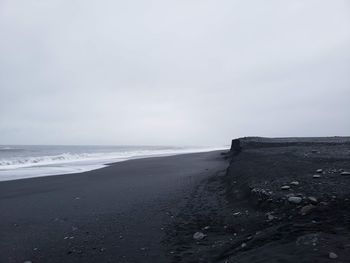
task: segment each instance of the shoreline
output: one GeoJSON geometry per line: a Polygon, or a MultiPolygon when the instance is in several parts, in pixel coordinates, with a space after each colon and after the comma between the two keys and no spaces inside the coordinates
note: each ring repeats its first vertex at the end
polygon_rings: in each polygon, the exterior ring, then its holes
{"type": "Polygon", "coordinates": [[[83,160],[73,161],[48,165],[36,165],[14,169],[0,169],[0,183],[3,182],[17,180],[27,179],[41,177],[56,176],[70,174],[77,174],[101,169],[117,163],[133,160],[142,159],[173,156],[187,154],[203,153],[207,152],[218,151],[224,151],[229,149],[223,148],[217,147],[217,148],[189,149],[183,150],[178,152],[166,153],[158,153],[146,155],[136,155],[123,158],[110,158],[98,160],[83,160]]]}

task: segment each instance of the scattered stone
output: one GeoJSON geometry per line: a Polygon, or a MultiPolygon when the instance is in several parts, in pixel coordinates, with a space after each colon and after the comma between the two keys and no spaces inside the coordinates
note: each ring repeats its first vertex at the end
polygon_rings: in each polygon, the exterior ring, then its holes
{"type": "Polygon", "coordinates": [[[288,190],[291,188],[289,187],[291,186],[285,185],[280,188],[283,190],[288,190]]]}
{"type": "Polygon", "coordinates": [[[320,178],[322,176],[318,174],[315,174],[314,176],[313,174],[313,178],[320,178]]]}
{"type": "Polygon", "coordinates": [[[267,216],[269,221],[271,221],[275,219],[275,216],[274,216],[270,214],[267,215],[269,216],[267,216]]]}
{"type": "Polygon", "coordinates": [[[322,173],[323,171],[323,169],[317,169],[316,172],[318,173],[322,173]]]}
{"type": "Polygon", "coordinates": [[[297,181],[293,181],[289,184],[294,185],[299,185],[299,182],[297,181]]]}
{"type": "Polygon", "coordinates": [[[309,197],[308,198],[308,199],[311,203],[316,204],[318,202],[317,198],[311,196],[309,197]]]}
{"type": "Polygon", "coordinates": [[[311,204],[310,204],[308,205],[307,205],[301,208],[300,213],[301,215],[305,215],[309,214],[312,210],[316,208],[317,207],[311,204]]]}
{"type": "Polygon", "coordinates": [[[197,232],[193,234],[193,239],[197,240],[198,241],[203,239],[207,236],[203,233],[201,232],[197,232]]]}
{"type": "Polygon", "coordinates": [[[329,257],[330,259],[334,259],[338,258],[338,255],[336,253],[332,252],[329,253],[329,257]]]}
{"type": "Polygon", "coordinates": [[[300,197],[292,196],[288,198],[288,200],[290,203],[299,204],[302,202],[302,198],[300,197]]]}
{"type": "Polygon", "coordinates": [[[341,175],[346,176],[350,176],[350,172],[346,171],[342,172],[341,171],[341,175]]]}

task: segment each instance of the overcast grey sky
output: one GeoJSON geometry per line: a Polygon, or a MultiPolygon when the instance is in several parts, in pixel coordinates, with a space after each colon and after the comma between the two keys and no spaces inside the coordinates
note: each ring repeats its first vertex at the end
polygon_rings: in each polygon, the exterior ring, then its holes
{"type": "Polygon", "coordinates": [[[346,0],[250,0],[171,0],[129,0],[125,1],[109,0],[98,1],[84,0],[0,0],[0,144],[146,144],[217,145],[228,144],[233,137],[253,135],[268,136],[322,136],[350,134],[350,2],[346,0]]]}

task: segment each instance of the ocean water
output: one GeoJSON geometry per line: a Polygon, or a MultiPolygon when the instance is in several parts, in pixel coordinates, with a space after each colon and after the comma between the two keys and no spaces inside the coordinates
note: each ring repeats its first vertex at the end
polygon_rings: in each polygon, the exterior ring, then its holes
{"type": "Polygon", "coordinates": [[[63,174],[78,173],[101,168],[105,166],[109,163],[118,162],[138,158],[143,158],[159,156],[166,156],[186,153],[201,152],[224,149],[226,147],[179,147],[157,146],[50,146],[28,145],[23,146],[17,145],[0,145],[0,181],[14,180],[18,179],[54,175],[63,174]]]}

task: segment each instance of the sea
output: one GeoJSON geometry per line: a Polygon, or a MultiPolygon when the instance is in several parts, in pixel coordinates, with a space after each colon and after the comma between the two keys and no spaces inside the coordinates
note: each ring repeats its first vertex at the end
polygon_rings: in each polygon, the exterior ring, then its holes
{"type": "Polygon", "coordinates": [[[225,147],[183,147],[161,146],[83,146],[27,145],[0,145],[0,181],[4,181],[44,176],[79,173],[102,168],[111,163],[120,162],[133,159],[166,156],[188,153],[202,152],[225,149],[225,147]]]}

